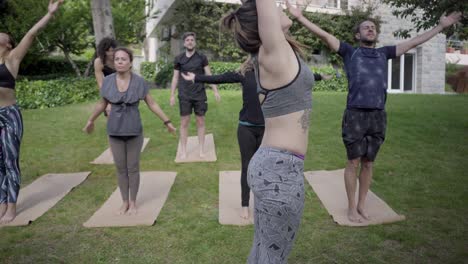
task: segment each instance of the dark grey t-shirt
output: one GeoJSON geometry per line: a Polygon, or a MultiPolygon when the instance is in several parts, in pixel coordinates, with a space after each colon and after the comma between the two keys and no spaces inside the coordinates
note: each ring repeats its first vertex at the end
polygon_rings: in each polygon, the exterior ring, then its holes
{"type": "Polygon", "coordinates": [[[139,101],[144,99],[148,93],[149,88],[148,85],[143,78],[133,73],[132,74],[127,91],[123,92],[119,91],[116,84],[116,73],[106,76],[105,78],[100,93],[101,97],[105,98],[111,105],[111,111],[108,118],[107,125],[107,133],[111,136],[135,136],[139,135],[143,132],[139,110],[138,111],[139,101]]]}
{"type": "Polygon", "coordinates": [[[205,74],[204,69],[205,66],[208,66],[208,61],[205,55],[196,51],[191,57],[187,57],[185,52],[176,57],[174,61],[174,69],[179,71],[178,88],[178,94],[179,98],[189,100],[206,100],[206,93],[205,88],[203,83],[194,83],[190,81],[186,81],[181,75],[182,72],[192,72],[198,75],[205,74]]]}
{"type": "Polygon", "coordinates": [[[376,109],[385,110],[387,83],[387,72],[388,60],[396,57],[396,46],[386,46],[379,48],[367,48],[363,47],[355,48],[345,42],[341,42],[339,49],[338,54],[343,57],[346,72],[348,79],[348,89],[347,108],[350,109],[356,108],[361,109],[376,109]]]}

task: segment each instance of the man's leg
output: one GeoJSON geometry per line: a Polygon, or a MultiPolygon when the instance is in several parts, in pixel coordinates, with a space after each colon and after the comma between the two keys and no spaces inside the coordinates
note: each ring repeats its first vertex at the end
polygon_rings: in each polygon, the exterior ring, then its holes
{"type": "Polygon", "coordinates": [[[190,121],[190,115],[185,115],[187,116],[181,116],[180,135],[180,147],[181,145],[180,151],[181,149],[180,157],[181,159],[185,159],[187,156],[186,145],[187,147],[188,129],[190,121]]]}
{"type": "Polygon", "coordinates": [[[361,158],[361,167],[359,179],[359,194],[357,207],[357,211],[364,219],[369,220],[369,216],[366,212],[365,209],[365,205],[366,197],[372,181],[373,162],[365,158],[361,158]]]}
{"type": "Polygon", "coordinates": [[[348,160],[347,165],[345,169],[344,175],[345,187],[347,195],[348,201],[348,219],[352,222],[362,222],[362,219],[359,214],[357,210],[355,195],[356,191],[357,179],[357,171],[360,162],[360,158],[348,160]]]}
{"type": "Polygon", "coordinates": [[[205,136],[205,117],[203,116],[196,115],[197,132],[199,141],[199,153],[200,157],[204,157],[205,136]]]}
{"type": "Polygon", "coordinates": [[[357,207],[357,211],[364,219],[369,220],[369,216],[366,211],[365,208],[366,197],[371,185],[373,174],[373,163],[377,155],[379,150],[385,139],[386,125],[386,111],[376,111],[368,114],[369,125],[369,129],[365,136],[367,144],[366,154],[362,157],[361,162],[361,170],[359,178],[359,195],[357,207]]]}
{"type": "Polygon", "coordinates": [[[200,157],[204,158],[205,148],[204,150],[205,144],[205,115],[207,111],[208,107],[206,99],[202,99],[204,100],[198,100],[194,102],[194,112],[196,116],[197,131],[199,142],[199,153],[200,157]]]}

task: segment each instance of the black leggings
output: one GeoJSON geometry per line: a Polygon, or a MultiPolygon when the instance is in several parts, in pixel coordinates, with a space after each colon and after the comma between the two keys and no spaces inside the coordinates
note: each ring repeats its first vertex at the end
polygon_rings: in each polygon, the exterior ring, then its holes
{"type": "Polygon", "coordinates": [[[241,157],[242,164],[241,181],[241,201],[242,207],[249,207],[250,189],[247,182],[247,171],[249,163],[252,157],[261,145],[262,140],[264,132],[264,127],[260,126],[246,126],[239,124],[238,127],[238,141],[241,157]]]}

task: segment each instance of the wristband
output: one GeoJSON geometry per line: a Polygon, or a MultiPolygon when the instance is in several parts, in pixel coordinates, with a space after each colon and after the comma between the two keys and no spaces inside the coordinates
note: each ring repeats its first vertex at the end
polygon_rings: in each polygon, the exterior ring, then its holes
{"type": "Polygon", "coordinates": [[[169,120],[163,122],[164,124],[164,125],[168,126],[166,125],[172,122],[169,120]]]}

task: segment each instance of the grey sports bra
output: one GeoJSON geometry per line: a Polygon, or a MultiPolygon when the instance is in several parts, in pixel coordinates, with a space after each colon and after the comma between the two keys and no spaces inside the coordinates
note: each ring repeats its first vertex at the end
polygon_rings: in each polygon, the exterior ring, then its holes
{"type": "Polygon", "coordinates": [[[272,89],[265,89],[261,86],[258,62],[258,55],[253,56],[255,73],[257,84],[257,93],[262,94],[265,96],[261,105],[262,110],[265,118],[275,117],[312,108],[312,88],[314,84],[314,76],[306,63],[296,54],[299,65],[299,69],[295,78],[288,84],[278,88],[272,89]]]}

